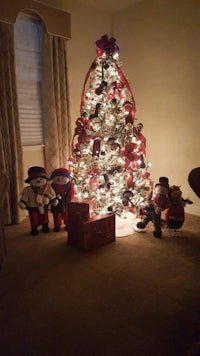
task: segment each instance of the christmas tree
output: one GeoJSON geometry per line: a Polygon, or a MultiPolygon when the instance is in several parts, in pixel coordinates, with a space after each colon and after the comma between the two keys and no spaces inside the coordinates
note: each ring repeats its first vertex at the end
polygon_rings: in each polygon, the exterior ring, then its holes
{"type": "Polygon", "coordinates": [[[135,212],[145,204],[152,183],[148,171],[149,164],[145,163],[146,149],[146,140],[142,133],[143,123],[137,123],[135,101],[129,84],[119,64],[119,49],[114,38],[105,35],[96,41],[97,50],[97,56],[91,65],[85,79],[81,96],[80,117],[76,120],[76,124],[72,146],[72,156],[69,160],[70,168],[72,174],[75,190],[75,197],[82,199],[87,198],[93,198],[95,215],[112,212],[122,216],[125,211],[131,210],[135,212]]]}

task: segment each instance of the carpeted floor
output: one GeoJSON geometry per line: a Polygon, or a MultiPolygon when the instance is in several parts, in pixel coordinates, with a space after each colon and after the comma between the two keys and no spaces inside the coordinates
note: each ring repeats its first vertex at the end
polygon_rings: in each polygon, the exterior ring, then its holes
{"type": "Polygon", "coordinates": [[[8,255],[0,273],[0,356],[9,356],[130,356],[189,356],[200,355],[200,217],[187,215],[182,231],[176,232],[164,230],[162,239],[153,238],[151,223],[145,232],[119,238],[114,242],[96,250],[84,253],[67,244],[67,234],[64,230],[58,233],[40,234],[34,238],[29,235],[29,223],[27,219],[19,225],[6,227],[8,255]]]}

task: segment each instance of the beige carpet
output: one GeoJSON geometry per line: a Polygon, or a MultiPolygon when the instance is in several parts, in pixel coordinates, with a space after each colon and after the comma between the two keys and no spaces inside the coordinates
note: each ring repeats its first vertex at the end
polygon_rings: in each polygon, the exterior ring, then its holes
{"type": "Polygon", "coordinates": [[[163,231],[163,239],[153,238],[151,224],[145,233],[136,233],[130,236],[117,238],[115,242],[90,252],[84,253],[67,244],[67,234],[64,230],[58,233],[40,234],[36,237],[30,237],[28,219],[19,225],[6,227],[8,256],[3,265],[0,274],[0,356],[52,356],[130,356],[186,356],[200,355],[198,344],[200,340],[200,217],[186,215],[185,223],[181,232],[163,231]]]}

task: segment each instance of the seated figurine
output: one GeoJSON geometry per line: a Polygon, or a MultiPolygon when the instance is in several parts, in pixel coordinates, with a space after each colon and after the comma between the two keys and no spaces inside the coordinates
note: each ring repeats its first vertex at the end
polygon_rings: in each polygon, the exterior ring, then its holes
{"type": "Polygon", "coordinates": [[[54,230],[55,232],[59,232],[63,221],[65,225],[65,229],[67,232],[68,226],[68,204],[70,200],[74,198],[74,187],[71,181],[71,175],[70,171],[64,168],[57,168],[52,172],[51,176],[52,182],[52,186],[55,192],[56,192],[57,198],[59,202],[57,206],[53,206],[51,207],[51,211],[53,214],[54,226],[54,230]]]}
{"type": "Polygon", "coordinates": [[[137,227],[140,229],[144,229],[150,221],[153,223],[155,229],[154,229],[153,233],[154,237],[159,238],[163,237],[162,236],[162,232],[161,227],[162,223],[161,216],[161,212],[165,210],[167,205],[168,199],[168,193],[169,189],[168,178],[166,177],[160,177],[159,179],[159,183],[156,184],[154,192],[151,193],[148,200],[148,204],[144,207],[145,216],[143,220],[137,223],[137,227]]]}
{"type": "Polygon", "coordinates": [[[191,203],[193,202],[188,199],[184,199],[182,196],[182,192],[179,186],[174,185],[170,187],[169,194],[168,206],[165,212],[165,221],[167,228],[171,229],[176,230],[181,228],[184,222],[185,218],[185,213],[184,208],[186,204],[193,204],[191,203]]]}
{"type": "Polygon", "coordinates": [[[49,204],[57,205],[56,195],[55,191],[51,186],[47,177],[45,169],[43,167],[35,166],[29,168],[28,173],[28,177],[24,182],[30,184],[23,189],[20,200],[18,204],[21,209],[27,209],[29,213],[29,217],[31,226],[31,235],[34,236],[38,234],[38,228],[41,224],[42,228],[42,232],[46,233],[50,232],[49,226],[48,209],[49,204]]]}

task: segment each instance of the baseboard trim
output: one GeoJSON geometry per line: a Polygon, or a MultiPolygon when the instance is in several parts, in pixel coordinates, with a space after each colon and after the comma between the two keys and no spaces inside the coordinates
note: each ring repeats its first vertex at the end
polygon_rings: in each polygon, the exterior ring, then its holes
{"type": "Polygon", "coordinates": [[[185,208],[185,212],[190,214],[200,216],[200,208],[199,206],[191,205],[187,205],[185,208]]]}

